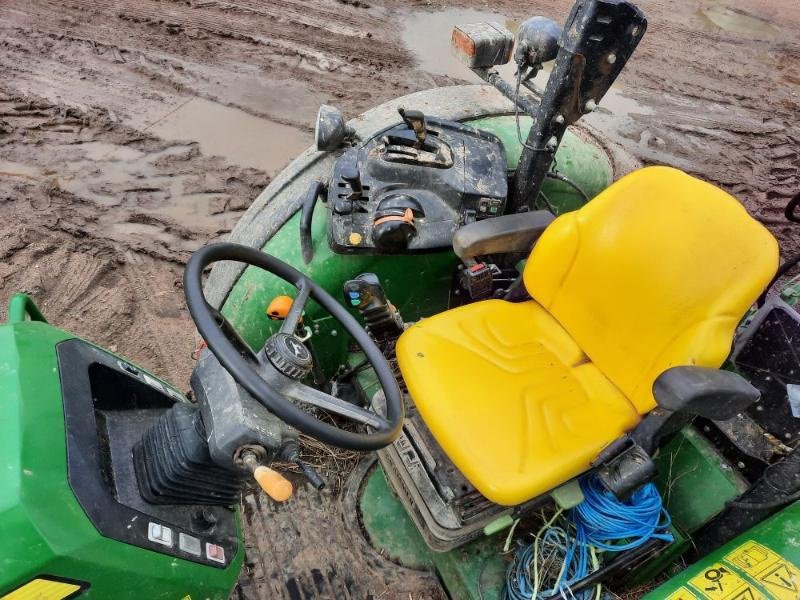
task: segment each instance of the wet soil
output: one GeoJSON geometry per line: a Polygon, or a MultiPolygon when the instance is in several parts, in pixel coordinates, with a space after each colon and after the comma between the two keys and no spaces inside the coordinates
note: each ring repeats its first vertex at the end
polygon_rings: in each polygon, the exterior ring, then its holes
{"type": "MultiPolygon", "coordinates": [[[[248,0],[120,0],[14,1],[0,2],[0,300],[17,291],[29,291],[54,323],[119,352],[185,388],[195,339],[181,289],[182,267],[193,249],[225,235],[274,174],[311,141],[313,122],[320,102],[335,104],[351,116],[395,96],[430,87],[476,80],[448,54],[450,25],[487,18],[513,28],[526,17],[539,13],[561,22],[569,11],[570,0],[459,0],[286,0],[279,2],[248,0]]],[[[800,249],[800,229],[784,223],[781,209],[800,186],[800,9],[796,0],[641,0],[650,23],[646,36],[609,96],[588,119],[646,163],[672,164],[725,187],[776,234],[786,256],[800,249]]],[[[426,597],[425,590],[377,590],[378,597],[426,597]]]]}

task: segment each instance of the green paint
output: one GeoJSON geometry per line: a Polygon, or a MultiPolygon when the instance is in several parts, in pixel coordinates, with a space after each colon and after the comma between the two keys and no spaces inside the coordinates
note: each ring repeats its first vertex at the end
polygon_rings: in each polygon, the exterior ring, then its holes
{"type": "Polygon", "coordinates": [[[34,321],[47,322],[47,321],[31,298],[27,295],[23,293],[16,293],[10,299],[7,315],[8,317],[7,321],[11,324],[20,323],[25,321],[29,318],[34,321]]]}
{"type": "Polygon", "coordinates": [[[506,564],[501,556],[504,534],[483,538],[449,552],[439,553],[429,549],[399,500],[390,489],[379,465],[368,477],[359,505],[363,524],[372,544],[390,559],[410,568],[432,568],[436,570],[451,598],[499,600],[505,578],[506,564]]]}
{"type": "Polygon", "coordinates": [[[67,478],[64,418],[55,347],[59,342],[76,337],[38,320],[24,321],[10,311],[12,323],[0,326],[0,538],[0,595],[42,573],[88,581],[92,588],[80,598],[156,599],[179,600],[188,595],[196,599],[227,599],[242,563],[243,549],[227,569],[217,569],[170,557],[102,537],[88,519],[70,489],[67,478]]]}
{"type": "MultiPolygon", "coordinates": [[[[440,312],[447,308],[450,285],[457,261],[452,251],[417,255],[384,256],[378,255],[343,255],[332,253],[327,242],[327,209],[321,202],[316,205],[312,223],[312,235],[315,253],[310,265],[303,264],[299,243],[299,214],[294,215],[264,246],[263,250],[302,271],[337,299],[343,300],[343,283],[363,272],[374,272],[379,276],[389,297],[406,319],[413,320],[440,312]]],[[[224,305],[222,312],[252,347],[260,348],[271,334],[278,330],[280,323],[269,319],[265,310],[274,297],[283,294],[295,297],[294,287],[257,268],[248,267],[235,285],[224,305]]],[[[303,322],[311,327],[313,348],[324,370],[330,375],[345,361],[348,339],[341,326],[313,301],[308,301],[303,322]]]]}
{"type": "MultiPolygon", "coordinates": [[[[602,148],[584,141],[568,129],[563,138],[556,155],[557,170],[567,176],[583,189],[591,199],[612,183],[612,167],[609,159],[602,148]]],[[[506,150],[509,169],[516,169],[523,148],[519,141],[514,115],[484,118],[467,122],[472,126],[493,133],[501,139],[506,150]]],[[[542,191],[559,214],[579,208],[583,203],[582,198],[568,185],[560,181],[548,179],[543,184],[542,191]]],[[[519,120],[521,137],[525,140],[532,123],[532,118],[521,115],[519,120]]]]}
{"type": "Polygon", "coordinates": [[[381,468],[377,467],[367,479],[360,500],[362,522],[374,547],[381,549],[382,553],[391,560],[409,568],[420,569],[429,569],[433,567],[433,552],[428,549],[422,537],[396,497],[390,489],[381,468]]]}
{"type": "MultiPolygon", "coordinates": [[[[776,589],[768,586],[738,567],[735,563],[724,560],[726,556],[748,541],[755,541],[792,563],[796,568],[800,566],[800,502],[796,502],[768,519],[760,523],[711,554],[686,569],[646,596],[643,600],[663,600],[682,587],[691,590],[698,599],[724,597],[719,594],[715,596],[704,596],[688,583],[693,577],[703,573],[713,565],[719,563],[742,578],[754,589],[761,591],[766,598],[780,598],[791,597],[789,590],[783,590],[787,594],[782,596],[776,595],[776,589]]],[[[734,596],[738,598],[753,597],[745,595],[734,596]]],[[[800,581],[793,582],[800,588],[800,581]]]]}
{"type": "MultiPolygon", "coordinates": [[[[336,298],[341,300],[343,283],[363,272],[374,272],[379,276],[391,301],[397,306],[406,321],[413,321],[447,309],[452,277],[458,261],[451,251],[410,255],[345,255],[332,253],[327,242],[328,211],[324,203],[318,201],[313,215],[312,230],[314,257],[308,266],[302,260],[299,242],[299,214],[295,214],[261,249],[304,272],[336,298]]],[[[284,294],[295,296],[294,287],[259,269],[248,267],[232,289],[221,311],[253,348],[260,348],[271,334],[277,331],[279,324],[266,317],[266,308],[274,297],[284,294]]],[[[611,164],[601,149],[585,142],[568,132],[557,155],[559,169],[579,184],[591,198],[611,182],[611,164]]],[[[330,375],[345,362],[349,340],[338,324],[313,302],[308,302],[304,324],[310,325],[313,335],[311,343],[325,373],[330,375]]],[[[514,169],[522,149],[517,140],[513,117],[501,116],[474,120],[470,124],[496,134],[501,138],[508,154],[509,167],[514,169]]],[[[576,208],[582,203],[576,192],[561,182],[547,180],[544,190],[550,200],[561,211],[576,208]]],[[[530,126],[530,118],[521,118],[523,136],[530,126]]]]}
{"type": "Polygon", "coordinates": [[[665,505],[673,520],[673,524],[685,534],[691,534],[721,511],[727,501],[739,496],[747,487],[746,481],[728,465],[714,447],[691,426],[685,428],[661,449],[656,459],[659,475],[656,484],[664,498],[665,505]]]}

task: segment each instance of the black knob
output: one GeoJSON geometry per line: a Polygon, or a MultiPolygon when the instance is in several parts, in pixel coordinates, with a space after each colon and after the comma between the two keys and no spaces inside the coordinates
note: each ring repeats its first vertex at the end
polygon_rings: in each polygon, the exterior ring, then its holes
{"type": "Polygon", "coordinates": [[[309,350],[305,346],[296,336],[279,332],[268,339],[264,347],[266,355],[273,366],[285,375],[294,379],[301,379],[309,374],[313,365],[312,357],[309,350]]]}
{"type": "Polygon", "coordinates": [[[348,199],[356,199],[361,197],[363,193],[363,189],[360,177],[360,171],[356,165],[349,164],[343,166],[340,173],[343,180],[348,183],[352,191],[348,199]]]}

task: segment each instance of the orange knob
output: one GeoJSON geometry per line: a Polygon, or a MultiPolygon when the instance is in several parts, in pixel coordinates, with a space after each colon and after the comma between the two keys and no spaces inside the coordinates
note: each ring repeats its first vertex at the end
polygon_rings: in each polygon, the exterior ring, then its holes
{"type": "Polygon", "coordinates": [[[269,318],[275,320],[282,320],[286,318],[290,310],[294,300],[291,297],[284,295],[273,298],[266,310],[266,312],[269,318]]]}
{"type": "Polygon", "coordinates": [[[253,476],[266,495],[278,502],[283,502],[287,500],[291,497],[293,490],[291,482],[278,472],[265,466],[257,466],[253,472],[253,476]]]}

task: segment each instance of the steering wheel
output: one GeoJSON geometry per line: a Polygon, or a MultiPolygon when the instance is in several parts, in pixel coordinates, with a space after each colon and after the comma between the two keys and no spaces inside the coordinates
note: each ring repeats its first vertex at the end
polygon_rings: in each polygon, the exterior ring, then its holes
{"type": "Polygon", "coordinates": [[[383,354],[363,328],[347,310],[320,286],[291,266],[254,248],[232,243],[214,243],[197,250],[190,258],[184,272],[184,287],[188,308],[198,330],[210,350],[235,381],[271,412],[296,429],[330,445],[353,450],[376,450],[387,446],[399,436],[404,416],[403,399],[396,380],[383,354]],[[253,352],[217,311],[208,304],[202,291],[202,273],[207,266],[221,260],[237,261],[266,270],[297,288],[296,296],[278,332],[272,335],[258,353],[253,352]],[[326,309],[358,343],[375,372],[386,399],[386,416],[362,408],[300,382],[311,371],[313,360],[310,351],[294,333],[309,296],[326,309]],[[368,433],[348,431],[323,421],[303,410],[296,402],[315,406],[367,426],[368,433]]]}

